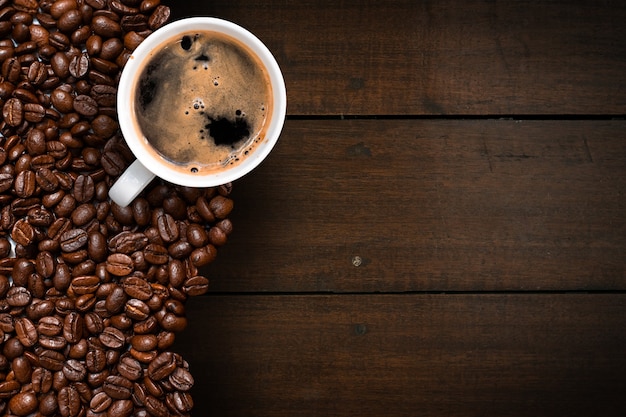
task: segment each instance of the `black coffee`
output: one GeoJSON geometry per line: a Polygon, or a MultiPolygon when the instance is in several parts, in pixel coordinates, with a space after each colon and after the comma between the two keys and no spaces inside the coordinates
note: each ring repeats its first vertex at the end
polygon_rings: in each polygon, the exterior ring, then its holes
{"type": "Polygon", "coordinates": [[[236,163],[252,152],[257,142],[262,140],[271,109],[271,89],[267,72],[256,56],[235,40],[218,33],[197,31],[187,33],[165,44],[147,63],[140,76],[135,97],[135,109],[140,130],[156,152],[185,171],[205,173],[236,163]]]}

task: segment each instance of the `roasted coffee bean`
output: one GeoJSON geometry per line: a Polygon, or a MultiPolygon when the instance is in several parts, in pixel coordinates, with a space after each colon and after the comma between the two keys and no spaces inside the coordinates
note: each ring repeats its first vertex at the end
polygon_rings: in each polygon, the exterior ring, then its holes
{"type": "Polygon", "coordinates": [[[9,125],[15,127],[21,125],[23,120],[24,112],[23,104],[19,99],[15,98],[11,98],[4,103],[3,109],[3,113],[4,121],[9,125]]]}
{"type": "Polygon", "coordinates": [[[150,29],[155,30],[159,28],[165,24],[169,20],[170,14],[170,8],[164,5],[160,5],[155,8],[153,12],[150,16],[148,22],[150,29]]]}
{"type": "Polygon", "coordinates": [[[79,175],[75,181],[72,195],[73,195],[77,202],[81,203],[85,203],[92,200],[94,196],[95,192],[95,186],[94,181],[92,177],[88,175],[79,175]]]}
{"type": "Polygon", "coordinates": [[[127,399],[131,397],[132,393],[133,385],[131,381],[124,377],[120,375],[112,375],[107,377],[102,387],[104,392],[108,395],[113,399],[127,399]]]}
{"type": "Polygon", "coordinates": [[[75,382],[82,381],[86,376],[87,371],[84,365],[80,361],[73,359],[68,359],[64,364],[62,371],[66,378],[70,381],[75,382]]]}
{"type": "Polygon", "coordinates": [[[32,367],[28,359],[24,356],[19,356],[14,358],[12,362],[11,367],[14,373],[15,377],[21,384],[25,384],[31,382],[32,371],[32,367]]]}
{"type": "Polygon", "coordinates": [[[82,78],[86,76],[89,70],[90,65],[90,61],[89,57],[86,53],[82,53],[84,54],[77,55],[72,58],[69,64],[69,71],[72,76],[76,78],[82,78]]]}
{"type": "Polygon", "coordinates": [[[120,314],[110,317],[110,325],[124,332],[125,331],[130,330],[133,326],[133,320],[124,313],[120,314]]]}
{"type": "Polygon", "coordinates": [[[85,203],[78,206],[71,215],[71,219],[74,225],[79,227],[85,225],[94,219],[96,215],[96,208],[93,204],[85,203]]]}
{"type": "Polygon", "coordinates": [[[106,411],[112,403],[112,399],[104,391],[100,391],[93,396],[90,402],[90,408],[93,412],[98,413],[102,413],[106,411]]]}
{"type": "Polygon", "coordinates": [[[72,270],[72,277],[74,278],[82,276],[90,275],[94,275],[96,272],[97,264],[91,259],[87,260],[79,264],[74,266],[72,270]]]}
{"type": "Polygon", "coordinates": [[[197,248],[201,247],[205,245],[209,242],[209,238],[207,233],[205,229],[202,225],[193,223],[187,226],[186,233],[187,241],[195,247],[197,248]]]}
{"type": "Polygon", "coordinates": [[[208,290],[209,286],[209,280],[203,276],[194,276],[185,280],[183,284],[183,292],[189,296],[197,296],[205,294],[208,290]]]}
{"type": "Polygon", "coordinates": [[[165,405],[160,400],[153,396],[150,395],[145,398],[145,407],[152,417],[169,417],[170,413],[165,405]]]}
{"type": "Polygon", "coordinates": [[[112,38],[105,40],[102,44],[100,56],[102,59],[110,61],[115,61],[118,56],[122,53],[124,46],[122,41],[118,38],[112,38]]]}
{"type": "Polygon", "coordinates": [[[157,226],[159,233],[161,237],[165,243],[169,243],[177,241],[179,238],[179,229],[174,217],[167,213],[162,213],[159,215],[157,215],[157,226]]]}
{"type": "Polygon", "coordinates": [[[20,416],[26,416],[36,411],[39,406],[39,402],[37,397],[35,393],[31,391],[25,391],[17,394],[10,399],[8,403],[8,407],[11,412],[15,415],[20,416]]]}
{"type": "Polygon", "coordinates": [[[141,250],[148,244],[148,238],[143,233],[124,231],[111,238],[109,242],[109,249],[114,252],[126,254],[130,254],[136,251],[141,250]]]}
{"type": "Polygon", "coordinates": [[[45,393],[49,392],[52,387],[52,373],[47,369],[40,367],[38,367],[33,370],[31,379],[33,392],[46,394],[45,393]]]}
{"type": "Polygon", "coordinates": [[[64,337],[60,336],[49,336],[41,335],[39,339],[39,345],[44,348],[59,351],[64,350],[67,345],[67,341],[64,337]]]}
{"type": "Polygon", "coordinates": [[[113,76],[117,74],[119,70],[119,68],[117,64],[108,60],[99,57],[95,57],[91,59],[91,64],[92,68],[102,74],[105,74],[109,76],[113,76]]]}
{"type": "Polygon", "coordinates": [[[225,232],[221,229],[218,227],[211,227],[208,234],[209,240],[212,245],[217,246],[222,246],[226,244],[227,240],[227,236],[225,232]]]}
{"type": "Polygon", "coordinates": [[[0,329],[1,331],[6,333],[10,333],[14,332],[14,320],[10,313],[0,313],[0,329]]]}
{"type": "Polygon", "coordinates": [[[112,349],[121,349],[125,344],[125,337],[123,333],[119,330],[113,327],[106,327],[103,331],[99,336],[100,342],[105,346],[112,349]]]}
{"type": "Polygon", "coordinates": [[[175,388],[180,391],[189,391],[192,387],[194,383],[194,379],[189,371],[181,367],[177,367],[169,376],[168,379],[171,384],[175,388]]]}
{"type": "MultiPolygon", "coordinates": [[[[70,60],[66,54],[62,52],[58,52],[53,55],[51,62],[51,67],[55,75],[62,79],[65,79],[70,76],[69,70],[69,66],[70,60]]],[[[59,49],[66,47],[60,43],[52,44],[59,49]]],[[[51,41],[56,41],[56,40],[51,37],[51,41]]],[[[61,32],[53,32],[56,34],[61,32]]]]}
{"type": "Polygon", "coordinates": [[[52,141],[46,142],[46,150],[47,154],[55,159],[60,160],[67,156],[67,148],[64,144],[59,141],[54,140],[52,141]]]}
{"type": "Polygon", "coordinates": [[[142,321],[136,322],[133,326],[133,330],[135,334],[143,334],[154,333],[158,328],[158,323],[157,319],[153,316],[149,316],[149,317],[142,321]]]}
{"type": "Polygon", "coordinates": [[[80,361],[84,362],[86,355],[90,348],[90,342],[83,338],[77,343],[71,345],[67,356],[72,359],[80,360],[80,361]]]}
{"type": "MultiPolygon", "coordinates": [[[[76,206],[76,199],[70,194],[65,194],[56,206],[54,210],[55,213],[58,217],[63,218],[69,217],[75,208],[76,206]]],[[[66,220],[68,219],[63,219],[66,220]]],[[[69,224],[69,219],[68,222],[69,224]]]]}
{"type": "Polygon", "coordinates": [[[88,251],[90,258],[96,262],[101,262],[105,260],[107,255],[107,247],[106,238],[101,232],[97,231],[93,231],[88,234],[88,251]]]}
{"type": "Polygon", "coordinates": [[[133,276],[129,276],[123,281],[122,285],[125,292],[127,294],[131,297],[144,301],[148,300],[153,294],[152,288],[148,282],[142,278],[133,276]]]}
{"type": "Polygon", "coordinates": [[[135,298],[131,298],[126,302],[125,306],[125,310],[126,315],[132,319],[137,321],[141,321],[147,319],[150,313],[150,309],[148,305],[144,302],[135,298]]]}
{"type": "Polygon", "coordinates": [[[43,251],[38,253],[36,258],[35,265],[36,270],[40,275],[46,279],[52,277],[55,271],[57,261],[55,257],[51,253],[47,251],[43,251]]]}
{"type": "Polygon", "coordinates": [[[83,334],[84,320],[82,316],[77,312],[71,310],[66,316],[64,320],[63,333],[64,338],[70,343],[75,343],[79,342],[82,338],[83,334]]]}
{"type": "Polygon", "coordinates": [[[192,258],[196,260],[196,266],[200,266],[199,262],[204,261],[203,265],[210,263],[213,259],[212,257],[209,261],[209,253],[200,252],[204,250],[206,252],[206,246],[202,248],[195,249],[188,241],[180,240],[168,246],[168,252],[173,258],[177,259],[181,259],[193,254],[191,252],[196,252],[201,253],[201,257],[197,255],[192,258]]]}
{"type": "Polygon", "coordinates": [[[159,381],[169,376],[176,368],[176,363],[173,352],[161,352],[149,365],[147,369],[147,374],[151,379],[155,381],[159,381]]]}
{"type": "Polygon", "coordinates": [[[174,332],[166,331],[162,331],[157,334],[157,348],[162,351],[163,350],[170,348],[173,344],[175,340],[175,334],[174,332]]]}
{"type": "Polygon", "coordinates": [[[166,264],[169,259],[169,254],[166,248],[162,245],[156,244],[151,243],[146,246],[144,252],[144,256],[146,261],[150,263],[155,265],[159,265],[166,264]]]}
{"type": "Polygon", "coordinates": [[[24,347],[17,337],[12,337],[4,342],[2,353],[8,360],[12,360],[16,357],[21,356],[24,352],[24,347]]]}
{"type": "Polygon", "coordinates": [[[136,49],[139,44],[145,39],[145,37],[134,31],[130,31],[125,34],[123,40],[124,38],[124,44],[125,48],[132,51],[132,50],[136,49]]]}
{"type": "Polygon", "coordinates": [[[6,300],[9,306],[16,307],[24,307],[30,303],[32,298],[30,291],[26,288],[19,286],[12,286],[8,291],[6,296],[6,300]]]}
{"type": "Polygon", "coordinates": [[[13,174],[5,173],[0,173],[0,193],[2,193],[12,188],[14,179],[14,175],[13,174]]]}
{"type": "Polygon", "coordinates": [[[25,247],[30,245],[34,241],[35,237],[35,229],[24,219],[20,219],[15,223],[11,232],[11,238],[17,243],[25,247]]]}
{"type": "Polygon", "coordinates": [[[17,380],[7,380],[0,382],[0,399],[7,399],[12,397],[19,392],[21,385],[17,380]]]}
{"type": "Polygon", "coordinates": [[[53,277],[53,287],[59,291],[64,291],[68,289],[71,283],[71,271],[68,265],[64,263],[61,263],[57,265],[56,271],[53,277]]]}
{"type": "Polygon", "coordinates": [[[186,278],[186,269],[183,262],[177,259],[174,259],[169,262],[168,267],[168,272],[170,285],[177,288],[182,285],[186,278]]]}
{"type": "Polygon", "coordinates": [[[48,76],[48,72],[45,64],[39,61],[34,61],[29,67],[27,76],[29,80],[32,84],[37,86],[42,84],[46,80],[48,76]]]}
{"type": "Polygon", "coordinates": [[[134,265],[133,261],[131,257],[125,254],[121,253],[113,253],[107,257],[106,264],[106,270],[111,274],[117,276],[126,276],[132,273],[134,269],[134,265]]]}
{"type": "Polygon", "coordinates": [[[178,316],[172,313],[166,313],[159,321],[159,323],[164,330],[168,331],[177,332],[181,332],[186,328],[187,324],[187,319],[184,317],[178,316]]]}
{"type": "Polygon", "coordinates": [[[60,413],[62,417],[76,417],[80,414],[81,406],[82,408],[80,396],[76,387],[72,384],[60,388],[58,395],[58,408],[60,413]]]}
{"type": "MultiPolygon", "coordinates": [[[[5,61],[2,65],[2,74],[8,82],[14,83],[18,82],[21,75],[21,65],[17,57],[11,57],[5,61]]],[[[21,123],[13,124],[17,121],[13,118],[10,124],[9,122],[9,126],[19,126],[21,123]]],[[[14,104],[10,104],[9,108],[13,107],[14,104]]],[[[17,100],[19,103],[19,99],[14,99],[17,100]]],[[[21,105],[21,101],[19,104],[21,105]]]]}
{"type": "Polygon", "coordinates": [[[56,336],[62,333],[63,329],[63,321],[55,316],[47,316],[40,319],[38,323],[38,331],[41,335],[50,336],[56,336]]]}
{"type": "Polygon", "coordinates": [[[42,105],[34,103],[25,103],[24,106],[24,119],[29,122],[33,123],[37,123],[43,120],[46,115],[46,110],[42,105]]]}
{"type": "Polygon", "coordinates": [[[57,22],[57,28],[61,31],[65,33],[71,33],[79,27],[82,22],[82,16],[79,10],[75,9],[67,11],[60,16],[57,22]]]}
{"type": "Polygon", "coordinates": [[[131,346],[135,349],[142,352],[153,350],[157,347],[157,337],[153,334],[142,334],[140,335],[136,335],[131,337],[130,342],[131,346]]]}
{"type": "Polygon", "coordinates": [[[115,314],[121,312],[123,309],[127,299],[123,289],[117,286],[111,291],[111,293],[107,295],[105,303],[106,310],[111,314],[115,314]]]}
{"type": "Polygon", "coordinates": [[[74,252],[82,248],[87,244],[88,240],[88,233],[81,229],[71,229],[63,233],[60,237],[60,245],[61,249],[65,252],[74,252]]]}
{"type": "Polygon", "coordinates": [[[116,97],[117,91],[116,87],[110,85],[100,84],[93,86],[90,92],[91,97],[95,100],[98,105],[102,107],[106,107],[115,106],[116,102],[116,97]]]}
{"type": "Polygon", "coordinates": [[[105,38],[118,38],[121,34],[121,28],[119,23],[106,16],[99,15],[93,17],[91,24],[94,33],[105,38]]]}
{"type": "Polygon", "coordinates": [[[76,0],[57,0],[51,4],[49,12],[51,16],[55,19],[59,19],[63,14],[71,10],[77,9],[77,5],[76,0]]]}
{"type": "Polygon", "coordinates": [[[176,412],[185,414],[190,412],[193,408],[194,403],[192,397],[190,393],[186,392],[175,391],[175,392],[167,394],[167,397],[171,402],[175,408],[176,412]]]}
{"type": "Polygon", "coordinates": [[[104,329],[104,323],[101,317],[97,314],[92,312],[87,312],[84,317],[85,327],[90,334],[97,335],[101,333],[104,329]]]}
{"type": "Polygon", "coordinates": [[[212,198],[209,203],[209,207],[211,211],[217,219],[223,219],[229,215],[233,208],[233,201],[232,199],[219,195],[212,198]]]}
{"type": "Polygon", "coordinates": [[[39,355],[39,361],[41,366],[46,369],[50,371],[54,372],[62,370],[63,364],[65,360],[65,356],[60,352],[52,350],[43,350],[39,355]]]}
{"type": "Polygon", "coordinates": [[[177,220],[182,220],[186,218],[187,212],[187,208],[186,204],[183,199],[176,195],[170,195],[163,200],[163,210],[177,220]]]}
{"type": "Polygon", "coordinates": [[[197,210],[200,215],[206,222],[211,223],[215,222],[215,216],[211,210],[209,202],[204,196],[200,196],[197,200],[195,206],[197,210]]]}
{"type": "Polygon", "coordinates": [[[103,371],[107,365],[106,360],[106,355],[105,351],[101,348],[97,347],[93,347],[86,353],[85,363],[87,368],[89,372],[94,373],[103,371]]]}
{"type": "MultiPolygon", "coordinates": [[[[42,190],[49,193],[54,192],[59,188],[59,182],[58,178],[48,167],[38,164],[35,165],[40,167],[35,171],[35,177],[37,185],[41,187],[42,190]]],[[[50,223],[52,220],[52,214],[48,212],[50,216],[50,223]]],[[[31,166],[33,165],[31,161],[31,166]]]]}
{"type": "Polygon", "coordinates": [[[36,328],[32,321],[25,317],[15,319],[15,330],[18,340],[26,347],[30,347],[38,342],[38,333],[36,328]]]}
{"type": "Polygon", "coordinates": [[[124,225],[128,225],[130,226],[134,225],[134,219],[132,207],[129,206],[125,207],[120,206],[112,202],[111,207],[111,211],[117,221],[124,225]]]}
{"type": "Polygon", "coordinates": [[[31,156],[35,156],[43,154],[46,152],[46,141],[45,134],[42,130],[37,128],[33,128],[28,134],[26,138],[25,144],[28,152],[31,156]]]}
{"type": "Polygon", "coordinates": [[[63,113],[69,113],[73,112],[73,97],[71,93],[65,89],[59,87],[52,91],[51,96],[51,100],[56,109],[63,113]]]}
{"type": "Polygon", "coordinates": [[[126,162],[120,154],[110,151],[105,151],[102,156],[102,166],[107,174],[116,177],[120,175],[124,171],[126,167],[126,162]]]}
{"type": "Polygon", "coordinates": [[[57,313],[64,317],[75,310],[74,298],[69,298],[66,296],[61,296],[55,300],[55,309],[57,313]]]}
{"type": "Polygon", "coordinates": [[[113,118],[103,114],[99,114],[101,115],[96,116],[91,123],[91,127],[95,134],[103,138],[107,139],[114,135],[117,131],[119,127],[117,123],[113,118]]]}
{"type": "Polygon", "coordinates": [[[98,112],[98,105],[94,99],[87,95],[82,94],[75,97],[73,101],[73,107],[75,111],[79,114],[84,116],[91,117],[96,116],[98,112]]]}
{"type": "Polygon", "coordinates": [[[72,279],[71,286],[72,291],[77,295],[92,294],[96,292],[100,284],[100,280],[97,276],[93,275],[87,275],[83,276],[78,276],[72,279]]]}
{"type": "Polygon", "coordinates": [[[217,255],[217,251],[214,245],[209,244],[203,247],[195,249],[190,253],[190,257],[191,261],[194,266],[199,267],[206,265],[214,261],[217,255]]]}
{"type": "Polygon", "coordinates": [[[166,311],[182,316],[185,312],[185,308],[183,303],[177,300],[173,299],[169,299],[165,301],[164,306],[166,310],[166,311]]]}
{"type": "Polygon", "coordinates": [[[19,172],[15,180],[14,187],[15,192],[19,197],[26,198],[31,197],[35,193],[36,185],[37,185],[36,180],[35,173],[30,170],[24,170],[26,171],[19,172]]]}
{"type": "Polygon", "coordinates": [[[140,362],[133,358],[129,356],[123,356],[120,361],[117,365],[117,370],[120,375],[126,378],[131,381],[136,381],[143,377],[143,368],[140,362]]]}

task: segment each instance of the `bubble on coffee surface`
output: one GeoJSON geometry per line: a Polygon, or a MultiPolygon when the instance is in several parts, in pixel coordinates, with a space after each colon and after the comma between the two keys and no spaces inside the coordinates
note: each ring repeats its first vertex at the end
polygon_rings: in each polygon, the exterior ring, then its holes
{"type": "Polygon", "coordinates": [[[145,67],[138,81],[135,102],[139,127],[153,149],[162,156],[192,173],[205,172],[236,163],[251,152],[262,136],[269,113],[267,108],[271,95],[268,76],[260,63],[242,47],[229,39],[211,32],[193,32],[177,38],[155,55],[145,67]]]}

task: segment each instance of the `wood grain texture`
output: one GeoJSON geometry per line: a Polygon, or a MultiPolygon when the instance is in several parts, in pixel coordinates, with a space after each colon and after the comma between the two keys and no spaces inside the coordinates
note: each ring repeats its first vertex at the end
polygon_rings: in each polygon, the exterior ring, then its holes
{"type": "Polygon", "coordinates": [[[196,405],[194,416],[410,416],[591,416],[623,416],[626,412],[623,393],[626,388],[626,332],[626,295],[451,295],[294,296],[210,296],[188,302],[189,327],[178,340],[179,350],[189,362],[195,379],[194,398],[196,405]]]}
{"type": "Polygon", "coordinates": [[[263,40],[273,52],[283,69],[287,85],[290,114],[314,115],[327,114],[415,114],[428,115],[453,114],[626,114],[626,42],[626,4],[622,1],[577,1],[573,2],[531,1],[498,2],[488,0],[366,1],[294,0],[217,0],[209,2],[170,0],[176,18],[192,15],[211,15],[234,21],[249,29],[263,40]]]}
{"type": "Polygon", "coordinates": [[[332,292],[603,290],[626,290],[626,121],[401,120],[289,121],[274,153],[254,173],[235,183],[233,195],[236,204],[232,219],[236,229],[214,263],[207,269],[213,291],[332,292]],[[361,260],[359,267],[352,264],[358,256],[361,260]]]}

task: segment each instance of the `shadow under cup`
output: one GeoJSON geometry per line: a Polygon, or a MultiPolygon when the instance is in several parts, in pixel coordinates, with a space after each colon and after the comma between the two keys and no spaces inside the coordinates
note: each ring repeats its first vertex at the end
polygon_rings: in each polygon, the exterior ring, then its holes
{"type": "Polygon", "coordinates": [[[118,180],[111,190],[110,197],[120,205],[128,205],[155,176],[175,184],[193,187],[207,187],[221,185],[238,179],[259,165],[272,150],[282,130],[286,112],[286,91],[283,77],[276,61],[265,45],[249,31],[233,23],[215,18],[197,17],[175,21],[154,32],[140,44],[128,61],[123,71],[118,89],[118,117],[123,136],[137,160],[118,180]]]}

